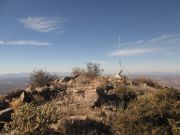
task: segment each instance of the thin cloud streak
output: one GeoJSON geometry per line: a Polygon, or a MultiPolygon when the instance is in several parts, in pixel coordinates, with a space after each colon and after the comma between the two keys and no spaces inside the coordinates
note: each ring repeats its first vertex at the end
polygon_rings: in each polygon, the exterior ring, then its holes
{"type": "Polygon", "coordinates": [[[39,41],[27,40],[22,40],[8,41],[4,41],[0,40],[0,45],[15,45],[28,46],[28,45],[35,46],[47,46],[51,45],[51,43],[43,41],[39,41]]]}
{"type": "Polygon", "coordinates": [[[120,49],[114,50],[108,53],[109,56],[123,56],[127,57],[128,56],[133,56],[149,54],[154,53],[161,53],[168,52],[168,53],[179,48],[180,40],[179,41],[180,37],[179,35],[162,35],[162,36],[147,40],[138,40],[138,41],[122,43],[120,49]]]}
{"type": "Polygon", "coordinates": [[[63,26],[61,26],[62,24],[62,22],[60,22],[56,19],[52,19],[45,17],[27,17],[25,18],[19,19],[19,20],[26,28],[37,31],[38,32],[45,33],[53,31],[63,26]]]}
{"type": "Polygon", "coordinates": [[[151,48],[147,49],[149,48],[144,49],[140,48],[139,49],[137,48],[133,49],[126,49],[113,51],[108,54],[111,56],[132,56],[145,54],[150,53],[160,52],[158,51],[161,49],[157,48],[151,48]]]}

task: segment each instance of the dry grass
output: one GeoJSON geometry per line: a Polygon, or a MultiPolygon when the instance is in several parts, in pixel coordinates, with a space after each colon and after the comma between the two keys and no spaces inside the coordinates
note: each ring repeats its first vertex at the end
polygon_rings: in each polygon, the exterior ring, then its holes
{"type": "Polygon", "coordinates": [[[25,103],[20,99],[22,98],[18,98],[13,100],[8,104],[10,104],[10,108],[11,107],[15,110],[17,110],[19,106],[21,106],[25,103]]]}

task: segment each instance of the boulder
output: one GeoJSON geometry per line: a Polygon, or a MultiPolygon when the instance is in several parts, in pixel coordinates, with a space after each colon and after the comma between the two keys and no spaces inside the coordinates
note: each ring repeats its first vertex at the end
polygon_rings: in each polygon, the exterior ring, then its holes
{"type": "Polygon", "coordinates": [[[25,91],[21,93],[20,97],[21,101],[29,103],[31,102],[31,97],[30,93],[28,93],[25,91]]]}
{"type": "Polygon", "coordinates": [[[93,90],[86,90],[84,95],[84,99],[87,104],[91,107],[93,107],[95,102],[97,101],[99,97],[98,96],[97,91],[96,93],[96,89],[91,89],[93,90]]]}
{"type": "Polygon", "coordinates": [[[13,91],[7,94],[7,96],[5,96],[5,99],[12,100],[14,98],[19,98],[23,91],[24,92],[26,90],[19,89],[14,91],[13,91]]]}
{"type": "Polygon", "coordinates": [[[23,105],[25,103],[30,103],[32,101],[31,94],[26,92],[27,91],[23,91],[19,97],[13,98],[9,101],[10,108],[11,107],[15,110],[17,110],[19,106],[23,105]]]}
{"type": "Polygon", "coordinates": [[[67,87],[62,85],[57,85],[59,86],[55,85],[54,85],[47,87],[48,86],[42,87],[40,87],[36,88],[36,91],[30,94],[33,96],[33,95],[37,95],[42,96],[45,100],[46,101],[51,100],[51,99],[56,97],[60,94],[65,94],[66,90],[67,87]]]}
{"type": "Polygon", "coordinates": [[[44,91],[46,91],[50,89],[49,87],[45,86],[43,87],[36,87],[35,90],[40,93],[44,91]]]}
{"type": "Polygon", "coordinates": [[[104,92],[107,91],[103,88],[96,88],[98,89],[86,90],[85,92],[84,99],[87,104],[91,107],[99,107],[104,104],[108,104],[111,103],[115,105],[118,105],[120,101],[120,99],[117,95],[113,94],[109,95],[106,93],[104,92]]]}
{"type": "Polygon", "coordinates": [[[5,109],[1,111],[0,112],[0,121],[5,122],[10,122],[11,120],[11,114],[15,111],[11,108],[6,108],[8,109],[5,109]]]}
{"type": "Polygon", "coordinates": [[[68,82],[73,78],[69,76],[65,76],[61,81],[61,83],[66,83],[68,82]]]}
{"type": "Polygon", "coordinates": [[[73,80],[79,77],[81,75],[77,74],[75,75],[74,75],[71,77],[73,80]]]}
{"type": "Polygon", "coordinates": [[[29,86],[24,90],[29,93],[34,91],[35,90],[33,86],[31,85],[29,86]]]}
{"type": "Polygon", "coordinates": [[[114,87],[112,83],[107,83],[104,88],[108,94],[108,91],[114,89],[114,87]]]}
{"type": "Polygon", "coordinates": [[[117,95],[115,94],[111,94],[105,93],[105,92],[104,88],[97,88],[96,91],[97,95],[98,95],[96,99],[98,99],[93,103],[95,104],[91,107],[100,107],[102,105],[107,105],[120,106],[124,108],[127,107],[128,103],[132,100],[136,99],[137,95],[133,92],[131,91],[123,92],[117,95]]]}
{"type": "Polygon", "coordinates": [[[3,109],[5,110],[0,111],[0,131],[3,129],[4,125],[6,122],[10,122],[11,120],[11,114],[15,111],[11,108],[6,108],[8,109],[3,109]]]}
{"type": "Polygon", "coordinates": [[[0,110],[1,110],[5,109],[9,107],[9,103],[7,101],[3,100],[1,101],[0,102],[0,110]]]}

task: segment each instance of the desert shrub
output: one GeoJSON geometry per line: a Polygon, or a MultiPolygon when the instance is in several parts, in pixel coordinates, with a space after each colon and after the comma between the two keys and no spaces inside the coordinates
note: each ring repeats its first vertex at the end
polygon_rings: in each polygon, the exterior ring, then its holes
{"type": "Polygon", "coordinates": [[[86,69],[82,69],[78,67],[73,68],[72,70],[72,74],[74,75],[78,74],[88,76],[93,78],[94,77],[100,76],[102,74],[103,70],[100,65],[101,64],[90,62],[86,64],[86,69]]]}
{"type": "Polygon", "coordinates": [[[42,70],[35,70],[31,73],[30,80],[30,85],[34,87],[42,87],[40,86],[50,85],[48,84],[53,81],[58,77],[55,75],[51,75],[47,72],[42,70]]]}
{"type": "Polygon", "coordinates": [[[148,135],[171,134],[175,134],[172,132],[177,132],[175,125],[174,130],[169,122],[170,119],[175,121],[179,121],[180,119],[180,110],[179,105],[177,105],[179,98],[179,92],[174,90],[164,89],[163,90],[159,90],[154,93],[141,96],[135,101],[130,103],[127,108],[126,110],[120,110],[118,113],[117,119],[115,121],[112,127],[115,134],[120,134],[132,135],[130,134],[138,135],[142,135],[143,134],[148,135]]]}
{"type": "Polygon", "coordinates": [[[17,110],[19,106],[21,106],[25,103],[20,99],[22,98],[19,98],[12,100],[9,104],[11,108],[14,108],[12,109],[17,110]]]}
{"type": "Polygon", "coordinates": [[[121,100],[120,99],[121,104],[120,102],[121,107],[125,109],[130,102],[135,100],[136,98],[137,100],[137,93],[136,95],[135,91],[132,90],[127,88],[128,87],[123,86],[115,89],[114,90],[115,95],[117,95],[121,100]]]}
{"type": "Polygon", "coordinates": [[[100,64],[89,62],[89,64],[88,62],[86,66],[87,74],[87,75],[93,78],[98,76],[102,76],[101,75],[103,71],[103,70],[100,65],[100,64]]]}
{"type": "Polygon", "coordinates": [[[12,121],[9,123],[5,125],[5,127],[8,132],[9,133],[13,133],[16,135],[38,135],[42,134],[45,135],[50,130],[49,125],[56,122],[61,118],[61,115],[58,111],[57,113],[57,108],[52,106],[51,104],[46,104],[45,106],[41,107],[36,107],[32,104],[26,104],[23,106],[19,107],[19,109],[13,114],[12,115],[12,121]]]}
{"type": "Polygon", "coordinates": [[[151,79],[149,78],[143,77],[138,78],[134,79],[134,82],[137,83],[143,83],[147,85],[148,86],[159,88],[161,87],[160,84],[159,84],[151,79]]]}

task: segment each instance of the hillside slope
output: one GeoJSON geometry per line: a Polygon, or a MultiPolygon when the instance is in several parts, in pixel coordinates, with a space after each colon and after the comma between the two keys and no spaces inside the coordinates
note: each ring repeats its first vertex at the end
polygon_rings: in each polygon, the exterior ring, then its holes
{"type": "Polygon", "coordinates": [[[35,135],[73,134],[76,135],[103,135],[101,134],[110,135],[143,135],[152,134],[156,135],[163,134],[171,134],[178,135],[180,132],[179,128],[180,116],[180,92],[172,88],[163,87],[149,79],[141,79],[131,80],[126,78],[100,77],[90,78],[86,76],[71,76],[61,79],[52,80],[48,85],[39,87],[31,86],[24,90],[20,90],[9,93],[5,96],[1,97],[0,106],[0,124],[2,134],[35,135]]]}

